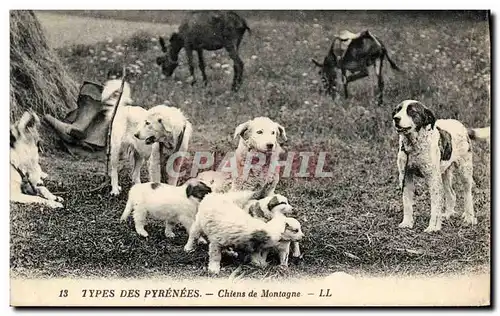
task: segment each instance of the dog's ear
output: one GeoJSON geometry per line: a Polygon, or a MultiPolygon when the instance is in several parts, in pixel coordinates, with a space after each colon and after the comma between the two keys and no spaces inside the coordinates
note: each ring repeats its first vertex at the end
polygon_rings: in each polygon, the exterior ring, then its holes
{"type": "Polygon", "coordinates": [[[277,196],[273,196],[269,201],[267,205],[267,207],[269,211],[272,211],[273,208],[280,204],[279,200],[278,200],[277,196]]]}
{"type": "Polygon", "coordinates": [[[24,112],[20,120],[19,121],[18,128],[23,131],[29,129],[33,128],[37,128],[40,124],[40,121],[38,117],[34,112],[30,111],[25,111],[27,112],[24,112]]]}
{"type": "Polygon", "coordinates": [[[168,50],[164,39],[161,35],[159,38],[159,41],[162,51],[166,53],[168,50]]]}
{"type": "Polygon", "coordinates": [[[191,196],[201,200],[206,196],[204,195],[206,195],[212,192],[211,188],[206,185],[206,184],[202,182],[198,182],[197,184],[191,184],[187,185],[186,190],[186,195],[189,199],[191,196]]]}
{"type": "Polygon", "coordinates": [[[16,141],[17,139],[13,132],[12,127],[10,130],[10,148],[14,148],[15,146],[16,141]]]}
{"type": "Polygon", "coordinates": [[[418,101],[413,103],[409,104],[407,110],[407,114],[413,119],[417,132],[421,128],[430,125],[433,129],[435,124],[436,120],[435,116],[431,110],[418,101]]]}
{"type": "Polygon", "coordinates": [[[249,209],[249,212],[252,217],[265,217],[265,214],[261,207],[259,202],[257,201],[251,205],[249,209]]]}
{"type": "Polygon", "coordinates": [[[248,121],[246,122],[241,124],[236,127],[234,135],[234,139],[237,139],[239,135],[240,136],[244,139],[249,139],[246,136],[248,129],[249,131],[250,121],[248,121]]]}
{"type": "Polygon", "coordinates": [[[322,66],[324,65],[314,59],[313,57],[311,60],[313,63],[315,65],[320,68],[324,67],[322,66]]]}
{"type": "Polygon", "coordinates": [[[285,129],[282,125],[278,124],[277,123],[278,131],[279,143],[283,143],[287,141],[287,138],[285,129]]]}

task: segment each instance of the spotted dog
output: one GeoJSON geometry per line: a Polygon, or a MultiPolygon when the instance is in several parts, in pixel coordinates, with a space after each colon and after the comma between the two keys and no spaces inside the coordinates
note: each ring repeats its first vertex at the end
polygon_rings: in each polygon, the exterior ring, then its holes
{"type": "MultiPolygon", "coordinates": [[[[259,200],[255,200],[251,201],[245,205],[245,210],[247,210],[251,216],[258,218],[265,221],[269,221],[275,211],[279,211],[286,215],[292,215],[293,211],[293,207],[289,203],[287,198],[279,194],[275,194],[259,200]]],[[[293,249],[292,256],[297,258],[301,256],[300,247],[299,242],[292,241],[292,247],[293,249]]]]}
{"type": "Polygon", "coordinates": [[[46,205],[52,208],[62,208],[63,199],[51,193],[44,185],[42,179],[47,177],[48,175],[42,171],[39,162],[39,149],[38,144],[40,140],[38,129],[40,125],[40,121],[38,117],[35,113],[31,112],[25,112],[19,120],[10,126],[10,201],[27,204],[36,203],[46,205]]]}
{"type": "MultiPolygon", "coordinates": [[[[259,200],[253,200],[246,204],[244,208],[252,217],[260,219],[265,222],[272,220],[273,216],[279,212],[288,216],[293,214],[293,208],[289,203],[287,198],[279,194],[274,194],[259,200]]],[[[293,249],[292,256],[297,258],[301,256],[300,247],[299,242],[292,238],[291,240],[281,243],[278,248],[279,254],[281,259],[282,265],[286,266],[288,261],[288,255],[291,243],[293,249]]],[[[252,260],[254,264],[261,266],[267,265],[266,261],[268,250],[264,250],[252,255],[252,260]]],[[[302,233],[301,226],[299,222],[295,220],[292,225],[290,222],[290,229],[298,233],[302,233]]]]}
{"type": "Polygon", "coordinates": [[[474,213],[472,194],[473,178],[473,170],[471,146],[471,142],[467,128],[459,121],[451,119],[436,119],[432,111],[421,103],[414,100],[405,100],[396,106],[392,114],[394,127],[399,135],[399,149],[397,161],[399,173],[399,184],[403,194],[403,205],[404,213],[403,220],[398,226],[402,228],[412,228],[414,224],[413,214],[414,194],[414,176],[422,177],[426,179],[429,188],[431,200],[431,214],[429,224],[425,231],[429,233],[440,230],[442,217],[448,218],[455,213],[456,195],[452,187],[453,174],[456,170],[463,179],[465,184],[464,193],[465,209],[462,215],[464,222],[470,224],[476,224],[477,220],[474,213]]]}
{"type": "Polygon", "coordinates": [[[208,271],[215,274],[219,273],[222,250],[228,247],[233,247],[237,249],[243,249],[249,253],[254,253],[262,249],[275,248],[282,242],[301,238],[300,231],[292,230],[288,227],[295,227],[297,221],[288,217],[279,212],[273,215],[273,219],[268,222],[252,217],[243,209],[243,205],[254,199],[260,199],[268,195],[273,183],[268,183],[257,191],[246,190],[240,191],[231,191],[227,193],[213,193],[206,195],[200,203],[195,221],[191,228],[188,241],[183,249],[187,252],[194,251],[195,241],[202,234],[206,236],[209,242],[209,260],[208,271]]]}
{"type": "Polygon", "coordinates": [[[204,183],[195,179],[191,179],[180,186],[176,186],[153,182],[135,184],[130,190],[127,203],[120,220],[125,222],[132,212],[133,214],[136,232],[143,237],[148,237],[148,234],[144,228],[147,218],[164,221],[165,225],[165,236],[172,239],[175,235],[172,230],[172,225],[179,223],[189,232],[196,215],[198,205],[205,195],[211,192],[211,189],[204,183]]]}

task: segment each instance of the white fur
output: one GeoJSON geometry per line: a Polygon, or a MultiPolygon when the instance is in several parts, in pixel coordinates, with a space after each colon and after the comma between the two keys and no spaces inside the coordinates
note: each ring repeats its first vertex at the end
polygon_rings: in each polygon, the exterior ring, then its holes
{"type": "MultiPolygon", "coordinates": [[[[118,177],[120,153],[126,152],[131,160],[133,168],[132,175],[132,180],[134,184],[141,183],[140,176],[141,167],[148,158],[149,160],[149,181],[160,182],[160,168],[161,158],[159,154],[159,143],[152,144],[145,142],[145,138],[135,136],[144,125],[147,120],[154,117],[157,122],[158,117],[164,121],[163,125],[169,130],[179,134],[179,126],[183,127],[186,122],[186,129],[180,151],[186,151],[192,130],[191,125],[184,117],[180,110],[160,105],[147,110],[138,106],[127,106],[132,100],[130,96],[131,91],[129,84],[125,82],[122,97],[120,101],[113,124],[111,139],[110,168],[111,186],[112,186],[111,195],[117,195],[121,192],[121,188],[118,177]]],[[[111,79],[106,82],[101,96],[102,102],[110,106],[107,114],[110,121],[112,110],[116,104],[121,84],[121,79],[111,79]]],[[[169,178],[168,184],[177,185],[177,177],[169,178]]],[[[160,134],[157,140],[162,141],[166,138],[160,134]]]]}
{"type": "Polygon", "coordinates": [[[148,234],[144,228],[148,218],[156,220],[163,221],[165,225],[165,236],[172,239],[175,235],[172,230],[172,225],[179,223],[189,232],[191,226],[194,221],[199,201],[193,197],[187,197],[186,190],[188,185],[195,185],[197,181],[190,180],[180,186],[175,186],[164,184],[150,182],[136,184],[130,189],[127,203],[120,220],[125,222],[132,212],[133,214],[136,232],[143,237],[148,237],[148,234]]]}
{"type": "MultiPolygon", "coordinates": [[[[118,195],[121,190],[118,177],[120,153],[126,152],[131,160],[133,168],[132,175],[132,180],[134,184],[141,183],[140,176],[141,168],[145,161],[150,158],[152,146],[134,137],[134,133],[138,125],[146,119],[147,112],[144,108],[137,106],[127,106],[131,102],[129,85],[126,81],[124,84],[122,97],[113,122],[111,138],[110,165],[111,191],[111,195],[118,195]]],[[[106,81],[101,97],[102,102],[110,106],[110,108],[107,113],[108,120],[111,120],[112,112],[119,96],[119,91],[121,84],[121,79],[114,79],[106,81]]]]}
{"type": "Polygon", "coordinates": [[[40,121],[37,115],[33,112],[24,112],[20,120],[11,125],[10,130],[11,137],[16,138],[10,149],[10,201],[27,204],[36,203],[46,205],[52,208],[62,208],[63,199],[51,193],[43,184],[42,178],[46,178],[48,175],[42,171],[39,162],[39,150],[37,145],[39,139],[38,129],[40,125],[40,121]],[[33,195],[22,191],[23,181],[23,177],[21,173],[25,176],[25,181],[29,183],[31,188],[33,188],[33,195]]]}
{"type": "MultiPolygon", "coordinates": [[[[168,162],[168,158],[174,153],[175,148],[179,147],[178,152],[187,152],[192,132],[192,124],[189,122],[180,109],[163,105],[158,105],[148,110],[147,116],[136,129],[135,137],[139,139],[150,143],[154,141],[151,160],[160,161],[159,163],[150,163],[150,180],[156,182],[160,182],[161,177],[160,170],[160,162],[164,164],[168,162]],[[160,150],[159,148],[161,142],[168,150],[164,157],[159,157],[160,150]],[[180,144],[180,137],[182,133],[182,141],[180,144]]],[[[175,159],[173,170],[179,173],[184,158],[175,159]]],[[[168,184],[177,185],[178,175],[168,174],[168,184]]]]}
{"type": "Polygon", "coordinates": [[[252,191],[235,191],[227,193],[214,193],[206,195],[200,203],[195,221],[191,228],[188,241],[183,249],[187,252],[194,250],[194,241],[203,233],[208,237],[209,245],[209,263],[208,270],[213,273],[219,273],[222,248],[244,246],[248,244],[256,232],[264,234],[269,238],[265,244],[259,245],[264,249],[276,247],[285,238],[289,238],[289,235],[284,235],[286,226],[291,220],[280,213],[275,214],[273,219],[266,223],[261,220],[252,217],[242,208],[254,195],[252,191]]]}
{"type": "MultiPolygon", "coordinates": [[[[477,220],[474,213],[472,194],[473,179],[472,177],[473,171],[471,145],[467,130],[463,124],[456,120],[448,119],[435,121],[435,128],[431,124],[423,126],[418,126],[408,111],[409,106],[419,101],[407,100],[399,104],[393,117],[397,120],[394,124],[399,134],[399,148],[397,164],[399,171],[399,184],[403,191],[403,199],[404,217],[399,227],[405,227],[412,228],[414,224],[413,214],[414,194],[414,175],[406,171],[418,168],[428,183],[431,199],[431,218],[425,232],[439,231],[441,227],[442,217],[448,218],[455,213],[456,195],[452,187],[453,172],[457,170],[459,175],[463,178],[465,187],[464,192],[465,209],[462,216],[465,223],[476,224],[477,220]],[[450,159],[446,160],[442,158],[439,146],[440,134],[437,127],[449,133],[451,137],[452,150],[450,159]]],[[[413,115],[423,114],[413,110],[413,115]]],[[[422,105],[419,109],[427,109],[422,105]]]]}
{"type": "MultiPolygon", "coordinates": [[[[264,182],[272,182],[275,188],[279,180],[279,174],[278,169],[271,170],[273,162],[279,160],[279,154],[283,151],[279,143],[287,141],[286,133],[284,127],[277,123],[266,117],[258,117],[239,125],[235,130],[234,137],[240,140],[235,153],[238,172],[238,177],[232,181],[232,189],[236,190],[247,189],[252,189],[264,182]],[[250,153],[262,153],[266,154],[267,158],[266,164],[263,165],[261,170],[256,170],[252,169],[247,173],[244,172],[246,163],[250,153]],[[273,147],[267,147],[268,145],[273,147]]],[[[274,188],[270,193],[274,193],[274,188]]]]}

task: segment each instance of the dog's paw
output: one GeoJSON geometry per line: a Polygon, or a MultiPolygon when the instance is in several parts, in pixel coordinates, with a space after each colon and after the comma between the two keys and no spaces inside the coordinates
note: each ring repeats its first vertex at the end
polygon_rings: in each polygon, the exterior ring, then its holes
{"type": "Polygon", "coordinates": [[[431,233],[435,232],[440,231],[441,228],[439,224],[439,228],[438,226],[430,226],[430,225],[423,231],[426,233],[431,233]]]}
{"type": "Polygon", "coordinates": [[[136,232],[138,233],[138,234],[143,237],[147,238],[149,235],[145,230],[141,230],[136,232]]]}
{"type": "Polygon", "coordinates": [[[174,238],[176,236],[175,233],[174,233],[171,231],[165,231],[165,234],[166,238],[174,238]]]}
{"type": "Polygon", "coordinates": [[[462,215],[463,221],[465,224],[472,225],[476,225],[477,223],[477,218],[473,215],[471,215],[467,213],[463,213],[462,215]]]}
{"type": "Polygon", "coordinates": [[[120,194],[121,190],[121,186],[117,186],[116,188],[112,188],[111,192],[109,193],[113,196],[118,196],[120,194]]]}
{"type": "Polygon", "coordinates": [[[198,240],[198,244],[208,244],[208,243],[204,237],[200,237],[198,240]]]}
{"type": "Polygon", "coordinates": [[[398,226],[400,228],[413,228],[414,223],[412,222],[414,221],[405,221],[401,222],[398,226]]]}
{"type": "Polygon", "coordinates": [[[47,179],[48,178],[48,174],[42,171],[40,174],[41,179],[47,179]]]}
{"type": "Polygon", "coordinates": [[[208,268],[208,272],[215,275],[218,275],[220,271],[220,264],[213,263],[209,263],[208,268]]]}
{"type": "Polygon", "coordinates": [[[59,208],[63,208],[65,206],[59,202],[52,200],[48,200],[47,205],[52,208],[55,209],[59,208]]]}
{"type": "Polygon", "coordinates": [[[64,199],[63,198],[59,196],[55,196],[55,201],[60,202],[64,202],[64,199]]]}
{"type": "Polygon", "coordinates": [[[303,254],[299,251],[301,250],[297,251],[293,251],[292,253],[292,257],[296,258],[301,259],[303,258],[303,254]]]}

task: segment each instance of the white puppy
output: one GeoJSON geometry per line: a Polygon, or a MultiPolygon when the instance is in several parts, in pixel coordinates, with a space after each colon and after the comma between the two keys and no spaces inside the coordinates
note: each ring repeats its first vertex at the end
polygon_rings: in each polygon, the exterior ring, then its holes
{"type": "MultiPolygon", "coordinates": [[[[293,215],[293,207],[289,203],[287,198],[279,194],[274,194],[259,200],[253,200],[246,204],[244,208],[253,217],[258,218],[266,222],[272,219],[274,214],[276,214],[276,212],[280,212],[285,215],[293,215]]],[[[293,251],[292,256],[298,258],[301,256],[299,241],[292,241],[292,245],[293,251]]]]}
{"type": "Polygon", "coordinates": [[[222,249],[228,247],[233,247],[254,253],[262,249],[274,248],[281,242],[291,240],[292,234],[296,240],[301,239],[301,232],[295,231],[286,231],[288,227],[295,225],[296,221],[285,216],[280,212],[274,214],[273,219],[266,223],[249,215],[241,206],[253,199],[259,199],[269,194],[272,184],[268,183],[258,191],[235,191],[227,193],[214,193],[206,195],[199,205],[195,221],[191,228],[188,241],[183,249],[188,253],[194,250],[194,241],[203,233],[209,239],[209,263],[208,270],[212,273],[219,274],[222,249]]]}
{"type": "Polygon", "coordinates": [[[187,151],[192,132],[192,124],[189,122],[180,109],[164,105],[158,105],[148,110],[145,118],[137,128],[134,137],[145,142],[147,144],[153,144],[151,157],[151,161],[160,161],[156,163],[151,162],[149,170],[150,174],[150,181],[167,183],[173,185],[177,185],[180,169],[184,160],[182,153],[187,151]],[[170,161],[169,158],[176,158],[170,161]],[[178,157],[176,153],[180,154],[178,157]]]}
{"type": "MultiPolygon", "coordinates": [[[[126,106],[133,101],[130,99],[130,87],[126,81],[123,88],[123,93],[113,122],[111,138],[110,165],[111,191],[111,195],[118,195],[121,190],[118,178],[120,153],[127,153],[131,160],[133,165],[132,178],[133,183],[141,183],[140,174],[141,168],[147,158],[149,159],[151,152],[151,145],[134,137],[134,134],[138,127],[146,118],[147,112],[144,108],[137,106],[126,106]]],[[[101,101],[110,107],[105,115],[110,122],[113,110],[118,100],[121,83],[121,79],[111,79],[106,82],[102,92],[101,101]]],[[[151,161],[150,163],[160,163],[151,161]]]]}
{"type": "Polygon", "coordinates": [[[162,220],[165,224],[165,236],[168,238],[176,237],[172,230],[172,226],[180,222],[188,233],[195,218],[199,201],[203,199],[205,195],[211,192],[210,187],[195,179],[191,179],[180,186],[175,186],[153,182],[134,185],[130,190],[128,200],[124,211],[121,217],[121,221],[125,221],[133,211],[136,232],[143,237],[149,237],[144,228],[148,217],[157,220],[162,220]]]}
{"type": "Polygon", "coordinates": [[[37,115],[33,112],[29,111],[24,113],[20,119],[10,126],[10,201],[27,204],[36,203],[46,205],[52,208],[62,208],[62,198],[51,193],[43,184],[42,179],[47,177],[47,174],[42,171],[39,162],[39,151],[38,144],[40,140],[38,129],[40,125],[40,121],[37,115]]]}

